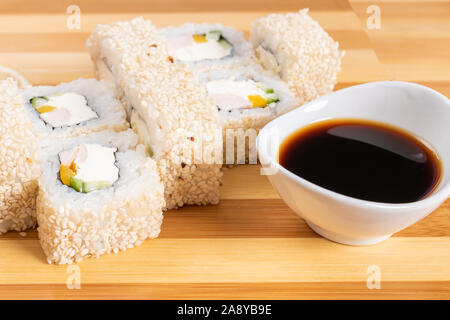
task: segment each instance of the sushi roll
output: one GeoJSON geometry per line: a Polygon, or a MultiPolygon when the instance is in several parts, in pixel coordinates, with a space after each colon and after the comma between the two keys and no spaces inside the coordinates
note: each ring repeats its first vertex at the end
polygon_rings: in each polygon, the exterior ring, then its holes
{"type": "Polygon", "coordinates": [[[121,131],[130,127],[126,119],[126,114],[120,102],[114,96],[114,91],[104,83],[93,79],[79,79],[74,81],[53,86],[36,86],[23,91],[23,98],[28,117],[33,124],[35,134],[42,139],[49,138],[67,138],[104,130],[121,131]]]}
{"type": "MultiPolygon", "coordinates": [[[[232,142],[236,139],[248,137],[249,140],[254,140],[259,130],[267,123],[282,114],[294,109],[297,105],[296,99],[284,82],[265,71],[258,65],[230,70],[217,70],[198,75],[198,81],[206,85],[208,96],[212,98],[219,112],[223,126],[225,160],[226,164],[245,163],[248,159],[249,163],[256,163],[256,151],[254,147],[255,141],[249,141],[245,148],[246,158],[240,157],[235,160],[232,156],[237,153],[239,148],[243,147],[244,143],[232,142]]],[[[238,154],[243,155],[242,151],[238,154]]]]}
{"type": "Polygon", "coordinates": [[[221,184],[222,144],[222,133],[218,111],[212,100],[208,98],[204,87],[197,84],[194,76],[185,65],[175,63],[168,51],[166,42],[149,20],[137,18],[130,21],[116,23],[109,25],[98,25],[88,40],[88,46],[92,59],[97,66],[103,63],[111,73],[110,78],[114,79],[117,94],[126,105],[133,128],[139,136],[141,142],[146,144],[148,154],[156,161],[165,189],[166,210],[189,204],[216,204],[219,200],[219,189],[221,184]]]}
{"type": "Polygon", "coordinates": [[[0,65],[0,80],[3,80],[9,78],[16,80],[20,88],[23,89],[31,87],[31,85],[28,80],[16,71],[12,69],[0,65]]]}
{"type": "Polygon", "coordinates": [[[258,130],[268,122],[278,116],[291,110],[297,106],[296,99],[284,82],[255,65],[249,67],[239,68],[232,70],[217,70],[198,75],[198,81],[206,85],[208,96],[212,98],[218,110],[224,125],[224,129],[233,128],[240,128],[247,129],[252,128],[258,130]]]}
{"type": "Polygon", "coordinates": [[[225,26],[221,24],[211,24],[203,23],[199,24],[187,23],[180,26],[160,29],[160,34],[165,37],[169,45],[169,54],[178,62],[186,63],[193,71],[202,70],[207,70],[219,68],[233,68],[237,66],[244,66],[255,60],[250,43],[245,38],[243,33],[231,27],[225,26]]]}
{"type": "Polygon", "coordinates": [[[31,122],[27,117],[23,117],[25,110],[18,83],[12,77],[4,80],[0,80],[0,235],[10,230],[21,231],[34,227],[36,221],[35,216],[35,203],[37,192],[37,183],[38,173],[37,166],[38,160],[35,149],[36,141],[33,132],[33,127],[31,122]]]}
{"type": "Polygon", "coordinates": [[[298,13],[278,14],[271,14],[252,22],[250,39],[258,59],[263,67],[280,76],[282,80],[286,82],[301,104],[305,103],[332,91],[337,81],[337,76],[341,67],[341,62],[344,52],[338,49],[338,43],[332,39],[320,25],[308,15],[308,9],[302,9],[298,13]]]}
{"type": "Polygon", "coordinates": [[[39,191],[37,199],[37,208],[38,232],[41,245],[49,263],[68,264],[87,258],[127,249],[138,245],[147,238],[156,238],[159,234],[163,218],[164,194],[163,187],[158,174],[155,162],[146,155],[144,146],[137,144],[137,136],[130,129],[119,133],[106,131],[69,139],[49,142],[43,149],[41,162],[42,174],[39,180],[39,191]]]}

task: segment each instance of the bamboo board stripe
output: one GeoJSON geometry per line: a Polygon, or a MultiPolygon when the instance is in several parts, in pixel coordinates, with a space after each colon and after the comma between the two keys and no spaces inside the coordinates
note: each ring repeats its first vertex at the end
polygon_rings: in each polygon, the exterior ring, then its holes
{"type": "MultiPolygon", "coordinates": [[[[249,0],[238,2],[234,1],[214,2],[207,0],[186,0],[182,1],[176,0],[155,1],[135,0],[129,0],[125,1],[117,0],[98,0],[94,2],[87,0],[77,0],[76,4],[82,8],[86,12],[102,13],[157,12],[170,12],[179,11],[193,13],[209,11],[216,13],[226,11],[251,13],[261,11],[275,12],[282,11],[296,11],[300,8],[309,8],[315,11],[322,11],[326,10],[341,11],[349,10],[349,3],[345,0],[332,0],[327,2],[312,0],[304,0],[295,2],[288,0],[267,1],[262,4],[260,0],[249,0]]],[[[21,0],[17,0],[4,3],[1,8],[4,13],[21,13],[38,15],[48,13],[58,13],[65,12],[67,7],[74,2],[70,0],[61,0],[52,4],[47,6],[33,1],[21,0]]]]}
{"type": "Polygon", "coordinates": [[[80,290],[68,290],[65,284],[52,284],[0,285],[0,299],[11,299],[11,292],[18,293],[25,299],[134,299],[186,299],[186,297],[193,297],[201,299],[292,299],[300,297],[304,299],[373,299],[377,300],[382,299],[450,299],[450,285],[444,281],[430,281],[426,282],[414,281],[407,282],[399,281],[384,281],[380,290],[368,290],[365,282],[329,282],[325,283],[307,282],[252,283],[248,283],[244,286],[240,283],[185,283],[181,284],[165,283],[152,283],[150,288],[147,284],[135,284],[131,286],[124,284],[82,284],[80,290]]]}
{"type": "MultiPolygon", "coordinates": [[[[165,214],[163,227],[159,238],[168,239],[211,238],[319,238],[319,236],[310,229],[303,220],[296,215],[281,199],[232,199],[223,201],[217,206],[208,206],[198,207],[190,206],[177,210],[170,211],[165,214]]],[[[450,199],[430,215],[412,226],[393,235],[393,237],[450,237],[450,232],[447,221],[450,208],[450,199]]],[[[23,234],[13,232],[0,236],[0,240],[34,240],[38,239],[36,230],[30,230],[23,234]]]]}
{"type": "MultiPolygon", "coordinates": [[[[121,283],[224,283],[231,282],[242,283],[301,282],[342,282],[367,281],[367,267],[376,263],[382,271],[382,281],[450,281],[450,268],[441,261],[450,261],[449,238],[430,237],[424,238],[398,237],[374,246],[362,247],[354,247],[337,244],[321,238],[256,238],[248,239],[219,237],[212,239],[158,239],[145,242],[138,247],[97,259],[89,259],[78,263],[81,273],[81,282],[85,284],[98,283],[110,284],[121,283]],[[266,255],[271,252],[271,259],[266,255]]],[[[65,283],[67,279],[67,266],[49,266],[44,263],[44,256],[38,242],[34,240],[11,239],[0,241],[0,251],[2,251],[0,284],[28,284],[65,283]]]]}

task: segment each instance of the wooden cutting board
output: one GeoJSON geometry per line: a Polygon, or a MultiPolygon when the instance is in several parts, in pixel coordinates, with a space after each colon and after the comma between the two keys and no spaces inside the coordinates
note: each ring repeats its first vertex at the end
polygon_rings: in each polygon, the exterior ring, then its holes
{"type": "MultiPolygon", "coordinates": [[[[159,238],[127,251],[81,262],[74,267],[48,265],[40,248],[35,230],[22,233],[11,232],[0,237],[0,298],[62,299],[95,298],[166,298],[179,299],[204,298],[329,299],[450,298],[450,200],[428,217],[380,244],[367,247],[353,247],[336,244],[318,236],[284,204],[264,176],[259,175],[259,166],[247,165],[225,170],[221,204],[217,206],[189,207],[166,213],[162,232],[159,238]],[[373,269],[378,272],[380,289],[369,289],[367,283],[373,269]],[[80,283],[80,288],[71,284],[74,279],[80,283]]],[[[0,63],[20,70],[34,84],[54,84],[82,77],[93,77],[93,69],[84,43],[95,25],[143,15],[160,27],[185,22],[220,22],[237,27],[248,35],[251,21],[270,12],[285,12],[310,7],[312,16],[347,50],[337,89],[368,81],[397,79],[423,83],[450,96],[450,7],[447,1],[424,3],[415,0],[405,1],[342,0],[328,1],[287,1],[234,0],[215,2],[205,0],[127,1],[76,1],[81,10],[81,30],[68,30],[66,26],[68,15],[66,11],[72,1],[4,1],[0,1],[0,63]],[[367,29],[367,6],[377,4],[381,13],[381,29],[367,29]]]]}

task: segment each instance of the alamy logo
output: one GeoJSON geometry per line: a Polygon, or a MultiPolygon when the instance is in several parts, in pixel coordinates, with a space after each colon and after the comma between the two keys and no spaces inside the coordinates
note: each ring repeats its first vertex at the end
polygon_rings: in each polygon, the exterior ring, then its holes
{"type": "Polygon", "coordinates": [[[381,289],[381,270],[379,266],[377,265],[369,265],[367,269],[367,274],[369,275],[367,279],[367,288],[371,290],[376,289],[381,289]]]}
{"type": "Polygon", "coordinates": [[[66,24],[67,28],[70,30],[80,30],[81,26],[81,10],[79,6],[75,5],[71,5],[67,7],[66,13],[70,15],[67,19],[66,24]]]}
{"type": "Polygon", "coordinates": [[[67,271],[68,276],[66,281],[66,285],[68,289],[72,290],[77,289],[81,289],[81,271],[79,266],[73,265],[68,265],[66,273],[67,271]]]}
{"type": "Polygon", "coordinates": [[[371,5],[367,7],[366,12],[366,13],[370,15],[367,19],[366,24],[367,28],[370,30],[374,30],[374,29],[378,30],[381,29],[381,11],[379,6],[375,5],[371,5]]]}

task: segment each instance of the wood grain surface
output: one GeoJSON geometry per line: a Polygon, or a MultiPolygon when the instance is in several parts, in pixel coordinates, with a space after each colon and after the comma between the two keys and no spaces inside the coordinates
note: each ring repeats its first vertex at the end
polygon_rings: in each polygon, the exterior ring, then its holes
{"type": "MultiPolygon", "coordinates": [[[[34,229],[24,233],[13,232],[0,236],[0,299],[85,299],[89,298],[178,299],[208,298],[219,299],[321,299],[385,299],[402,298],[450,299],[450,204],[449,200],[428,217],[380,244],[366,247],[353,247],[336,244],[318,236],[284,204],[266,178],[259,174],[259,166],[246,165],[225,170],[221,202],[218,206],[188,207],[166,213],[160,237],[127,251],[81,262],[76,267],[80,275],[81,289],[69,289],[67,283],[74,269],[63,266],[47,265],[34,229]],[[381,272],[381,288],[369,290],[367,286],[367,267],[377,265],[381,272]]],[[[9,1],[0,0],[0,64],[20,70],[33,84],[54,84],[82,77],[93,77],[93,68],[84,44],[95,25],[143,15],[160,27],[187,22],[220,22],[239,28],[248,36],[251,21],[272,12],[287,12],[309,7],[312,15],[340,44],[347,52],[336,89],[375,80],[408,80],[426,85],[450,96],[450,3],[446,1],[343,0],[325,1],[282,0],[274,1],[246,0],[237,1],[177,0],[162,1],[116,0],[9,1]],[[71,3],[81,7],[81,30],[67,30],[67,8],[71,3]],[[381,10],[381,30],[370,30],[366,27],[367,7],[376,4],[381,10]]]]}

